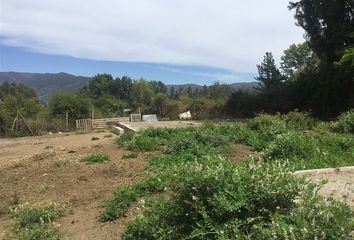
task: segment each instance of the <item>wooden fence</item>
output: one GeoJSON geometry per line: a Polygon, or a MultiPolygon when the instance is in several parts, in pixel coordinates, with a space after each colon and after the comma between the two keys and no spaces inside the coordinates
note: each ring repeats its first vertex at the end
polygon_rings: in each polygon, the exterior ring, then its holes
{"type": "Polygon", "coordinates": [[[76,129],[79,131],[86,131],[94,129],[100,129],[107,128],[105,127],[109,124],[113,124],[119,122],[127,122],[129,121],[129,117],[119,117],[118,118],[114,118],[94,119],[90,119],[92,118],[86,119],[82,119],[76,120],[76,129]]]}
{"type": "Polygon", "coordinates": [[[91,130],[92,128],[92,119],[78,119],[80,120],[76,120],[76,129],[79,131],[84,131],[91,130]]]}

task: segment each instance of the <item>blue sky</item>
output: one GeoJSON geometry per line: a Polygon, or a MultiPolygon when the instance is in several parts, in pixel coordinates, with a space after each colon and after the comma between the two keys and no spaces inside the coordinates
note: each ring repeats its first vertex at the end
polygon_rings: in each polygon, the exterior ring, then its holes
{"type": "Polygon", "coordinates": [[[287,9],[288,1],[280,0],[265,1],[261,0],[167,0],[89,0],[0,0],[0,46],[1,54],[0,71],[41,72],[66,72],[77,75],[91,76],[97,73],[110,73],[115,76],[127,75],[137,78],[142,76],[148,79],[161,80],[169,84],[193,83],[208,84],[218,81],[226,83],[252,81],[256,71],[256,64],[260,63],[266,51],[272,51],[278,64],[283,51],[291,44],[303,42],[303,31],[295,25],[293,14],[287,9]]]}
{"type": "Polygon", "coordinates": [[[11,47],[0,44],[0,71],[30,72],[41,73],[52,73],[65,72],[76,75],[85,76],[92,76],[98,73],[110,73],[115,77],[119,77],[126,75],[136,79],[142,77],[151,80],[160,80],[167,84],[181,84],[190,83],[205,84],[209,85],[217,81],[225,83],[242,82],[247,82],[254,81],[255,73],[240,73],[225,69],[217,68],[196,66],[176,65],[131,62],[103,61],[83,59],[66,56],[44,54],[27,51],[18,47],[11,47]]]}

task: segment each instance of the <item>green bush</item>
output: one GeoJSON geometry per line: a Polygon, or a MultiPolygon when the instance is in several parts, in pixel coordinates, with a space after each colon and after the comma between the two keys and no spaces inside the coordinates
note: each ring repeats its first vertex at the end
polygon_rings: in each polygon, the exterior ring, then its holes
{"type": "Polygon", "coordinates": [[[281,118],[280,115],[259,114],[259,115],[252,119],[247,123],[247,126],[252,130],[256,131],[263,140],[268,141],[268,142],[273,140],[280,134],[284,133],[288,131],[287,127],[285,123],[281,118]]]}
{"type": "Polygon", "coordinates": [[[92,163],[100,163],[105,162],[110,160],[109,156],[106,154],[91,154],[93,155],[89,155],[85,157],[81,160],[81,162],[92,163]]]}
{"type": "Polygon", "coordinates": [[[306,112],[300,112],[296,110],[294,111],[293,111],[283,115],[281,115],[281,118],[284,120],[287,127],[296,130],[308,130],[312,129],[316,126],[316,122],[310,115],[310,113],[306,112]]]}
{"type": "Polygon", "coordinates": [[[332,124],[332,127],[333,131],[340,133],[349,133],[354,134],[354,110],[350,110],[350,111],[343,113],[339,116],[337,121],[332,124]]]}
{"type": "Polygon", "coordinates": [[[300,159],[307,160],[314,156],[316,149],[316,144],[315,139],[309,136],[306,136],[296,132],[289,132],[280,135],[274,140],[264,152],[264,159],[295,159],[299,160],[300,159]]]}
{"type": "Polygon", "coordinates": [[[303,228],[307,225],[309,239],[315,239],[314,236],[324,239],[346,239],[350,239],[350,235],[353,225],[350,209],[346,206],[333,201],[325,201],[317,195],[314,190],[315,186],[293,176],[284,165],[276,164],[249,162],[235,165],[225,161],[216,160],[205,164],[186,164],[175,173],[175,177],[170,184],[173,192],[171,196],[158,199],[142,216],[138,216],[132,221],[127,224],[123,239],[256,239],[301,239],[303,228]],[[285,230],[292,230],[295,234],[294,237],[285,230]]]}

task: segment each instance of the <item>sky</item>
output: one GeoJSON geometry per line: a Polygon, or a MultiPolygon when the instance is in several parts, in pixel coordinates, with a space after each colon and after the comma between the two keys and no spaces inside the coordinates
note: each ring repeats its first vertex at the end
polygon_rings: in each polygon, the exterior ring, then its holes
{"type": "Polygon", "coordinates": [[[136,78],[142,77],[155,80],[161,80],[169,84],[195,83],[202,84],[210,84],[216,81],[227,83],[252,81],[257,72],[256,64],[261,62],[265,52],[271,51],[278,63],[282,53],[290,44],[303,42],[303,31],[295,25],[294,14],[287,9],[288,1],[280,0],[265,1],[261,0],[241,1],[237,0],[114,0],[0,0],[0,71],[41,72],[65,72],[77,75],[90,76],[100,73],[111,73],[114,77],[126,75],[136,78]]]}

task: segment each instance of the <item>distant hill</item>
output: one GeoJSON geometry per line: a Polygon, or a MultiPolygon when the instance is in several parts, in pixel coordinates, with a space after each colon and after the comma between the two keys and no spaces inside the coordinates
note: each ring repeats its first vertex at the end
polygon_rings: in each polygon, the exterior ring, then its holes
{"type": "MultiPolygon", "coordinates": [[[[47,101],[49,97],[57,92],[73,92],[77,91],[90,82],[90,77],[77,76],[65,73],[31,73],[9,72],[0,72],[0,84],[7,81],[8,82],[20,83],[32,88],[37,92],[38,98],[42,101],[47,101]]],[[[239,83],[233,83],[229,85],[235,90],[242,89],[250,89],[259,84],[255,82],[241,82],[239,83]]],[[[197,88],[202,90],[203,86],[202,85],[192,84],[183,84],[181,85],[167,85],[168,93],[171,87],[173,86],[177,92],[180,87],[186,89],[191,86],[192,90],[197,88]]]]}
{"type": "Polygon", "coordinates": [[[90,78],[87,77],[77,76],[65,73],[44,73],[46,74],[38,73],[31,73],[9,72],[0,72],[0,83],[9,82],[20,83],[32,88],[36,91],[38,98],[42,101],[47,101],[50,96],[57,92],[65,91],[66,92],[73,92],[79,90],[89,82],[90,78]]]}

